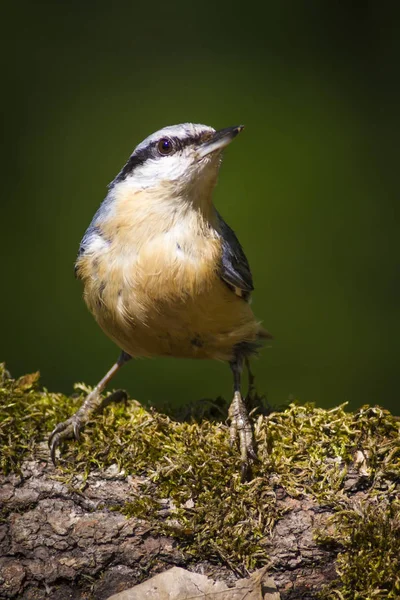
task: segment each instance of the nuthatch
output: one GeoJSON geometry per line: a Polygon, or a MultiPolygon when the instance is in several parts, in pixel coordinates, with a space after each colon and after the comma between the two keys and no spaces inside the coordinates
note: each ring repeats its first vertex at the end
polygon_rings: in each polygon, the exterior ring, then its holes
{"type": "Polygon", "coordinates": [[[188,123],[164,128],[151,135],[138,145],[123,168],[110,185],[108,194],[95,215],[81,242],[75,270],[84,287],[84,299],[99,325],[122,351],[118,360],[87,397],[83,405],[74,415],[54,429],[49,440],[53,462],[61,440],[68,437],[78,438],[80,430],[101,403],[101,393],[117,371],[132,357],[168,356],[228,361],[233,373],[234,395],[229,411],[231,442],[239,439],[243,473],[255,455],[251,425],[241,393],[241,376],[243,365],[269,335],[255,318],[249,303],[250,295],[254,288],[248,261],[235,234],[214,207],[212,197],[222,159],[222,151],[244,127],[236,126],[217,131],[205,125],[188,123]]]}

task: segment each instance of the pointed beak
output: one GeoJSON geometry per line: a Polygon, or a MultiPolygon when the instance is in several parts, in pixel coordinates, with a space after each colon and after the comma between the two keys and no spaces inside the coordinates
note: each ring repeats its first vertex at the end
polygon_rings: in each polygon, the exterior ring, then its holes
{"type": "Polygon", "coordinates": [[[197,154],[200,159],[206,156],[211,153],[222,150],[224,148],[244,129],[244,125],[235,126],[226,128],[215,132],[209,139],[201,144],[197,149],[197,154]]]}

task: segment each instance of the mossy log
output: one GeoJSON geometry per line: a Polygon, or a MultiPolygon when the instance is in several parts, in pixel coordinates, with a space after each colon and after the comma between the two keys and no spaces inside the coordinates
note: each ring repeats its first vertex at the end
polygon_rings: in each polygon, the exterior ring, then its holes
{"type": "Polygon", "coordinates": [[[79,442],[66,443],[57,467],[50,462],[46,439],[53,426],[75,411],[87,389],[80,384],[78,394],[71,398],[40,389],[37,373],[13,380],[2,365],[0,369],[0,517],[0,598],[43,599],[104,599],[176,564],[231,583],[266,564],[284,600],[323,598],[334,600],[400,598],[400,425],[398,419],[380,407],[365,407],[351,414],[341,406],[329,410],[292,404],[283,411],[253,417],[259,462],[254,464],[251,481],[241,483],[238,451],[229,447],[228,427],[209,415],[179,421],[131,402],[109,406],[88,424],[79,442]]]}

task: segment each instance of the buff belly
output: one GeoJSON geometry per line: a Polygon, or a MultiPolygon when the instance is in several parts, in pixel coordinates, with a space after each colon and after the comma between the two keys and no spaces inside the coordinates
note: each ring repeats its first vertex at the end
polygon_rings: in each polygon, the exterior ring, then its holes
{"type": "Polygon", "coordinates": [[[85,301],[104,332],[123,350],[134,357],[168,356],[193,358],[231,360],[234,354],[234,347],[241,343],[255,344],[266,333],[256,320],[248,303],[234,293],[220,278],[216,268],[220,261],[221,246],[217,237],[206,238],[193,236],[183,240],[181,234],[178,244],[175,237],[167,234],[145,243],[136,254],[131,249],[124,255],[120,246],[109,246],[102,254],[89,254],[80,258],[77,264],[79,277],[83,280],[85,301]]]}
{"type": "Polygon", "coordinates": [[[229,360],[233,358],[234,346],[244,342],[257,342],[263,331],[255,319],[250,306],[231,292],[223,282],[216,281],[214,289],[195,297],[180,298],[152,301],[150,310],[146,310],[146,298],[139,299],[134,293],[120,294],[116,303],[121,308],[110,308],[110,304],[105,300],[106,294],[104,289],[102,301],[97,301],[94,306],[89,299],[88,304],[101,328],[119,347],[132,356],[167,356],[192,358],[229,360]]]}
{"type": "Polygon", "coordinates": [[[244,342],[255,343],[266,334],[255,318],[249,304],[235,294],[215,275],[204,289],[195,291],[179,288],[179,293],[175,293],[166,286],[164,294],[151,295],[151,286],[140,288],[133,286],[123,286],[121,281],[117,284],[111,278],[106,284],[93,278],[86,282],[84,296],[87,304],[102,329],[122,350],[135,357],[167,356],[188,358],[232,360],[235,346],[244,342]]]}

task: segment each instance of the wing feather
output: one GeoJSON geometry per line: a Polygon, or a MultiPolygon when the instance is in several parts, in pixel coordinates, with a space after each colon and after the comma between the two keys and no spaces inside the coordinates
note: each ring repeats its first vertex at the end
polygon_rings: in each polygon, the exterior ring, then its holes
{"type": "Polygon", "coordinates": [[[220,268],[220,277],[236,294],[248,301],[250,295],[254,288],[252,276],[249,264],[243,249],[239,241],[234,232],[224,220],[221,215],[217,213],[219,231],[222,242],[222,258],[220,268]]]}

